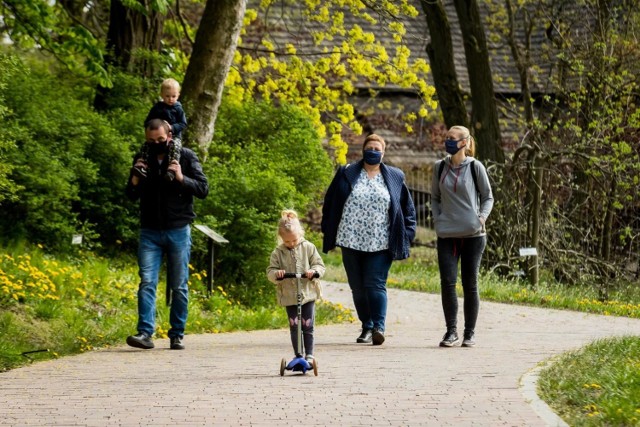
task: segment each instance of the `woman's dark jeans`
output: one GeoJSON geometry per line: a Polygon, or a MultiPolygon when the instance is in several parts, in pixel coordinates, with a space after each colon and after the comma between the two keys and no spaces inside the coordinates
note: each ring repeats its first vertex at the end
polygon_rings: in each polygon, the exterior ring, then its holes
{"type": "Polygon", "coordinates": [[[456,287],[458,268],[458,261],[460,261],[461,278],[464,297],[464,305],[465,333],[473,333],[475,328],[479,310],[478,276],[481,260],[486,244],[486,236],[467,238],[438,238],[437,242],[438,260],[441,282],[441,288],[442,302],[447,330],[449,331],[457,329],[457,323],[458,301],[456,291],[456,287]]]}
{"type": "Polygon", "coordinates": [[[342,247],[342,259],[352,293],[355,307],[363,329],[384,331],[387,307],[387,297],[386,282],[393,258],[390,251],[365,252],[342,247]]]}

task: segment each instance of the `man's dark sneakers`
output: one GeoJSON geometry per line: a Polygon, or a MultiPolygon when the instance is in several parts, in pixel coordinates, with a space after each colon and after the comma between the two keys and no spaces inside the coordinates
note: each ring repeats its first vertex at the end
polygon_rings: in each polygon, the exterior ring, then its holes
{"type": "Polygon", "coordinates": [[[170,338],[170,349],[177,350],[181,350],[185,349],[185,347],[180,337],[174,337],[170,338]]]}
{"type": "Polygon", "coordinates": [[[372,330],[368,329],[363,329],[360,335],[357,339],[357,343],[371,343],[372,341],[372,330]]]}
{"type": "Polygon", "coordinates": [[[154,348],[154,343],[150,336],[143,333],[139,333],[132,336],[128,336],[126,340],[127,344],[132,347],[144,349],[150,349],[154,348]]]}
{"type": "Polygon", "coordinates": [[[376,328],[375,327],[372,333],[372,339],[373,345],[380,345],[384,343],[385,339],[384,332],[376,328]]]}
{"type": "Polygon", "coordinates": [[[452,347],[460,342],[459,337],[457,333],[458,332],[454,330],[452,331],[447,331],[443,337],[442,341],[439,343],[440,347],[452,347]]]}
{"type": "Polygon", "coordinates": [[[474,333],[472,332],[465,332],[464,335],[463,341],[461,346],[464,347],[473,347],[475,346],[474,333]]]}

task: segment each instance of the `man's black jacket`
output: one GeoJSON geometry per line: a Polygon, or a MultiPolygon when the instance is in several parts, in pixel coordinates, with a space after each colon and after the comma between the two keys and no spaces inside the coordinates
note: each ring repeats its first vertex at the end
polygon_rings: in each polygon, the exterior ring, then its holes
{"type": "MultiPolygon", "coordinates": [[[[209,191],[208,180],[196,155],[192,150],[182,147],[179,163],[185,180],[181,183],[176,180],[170,181],[165,180],[164,175],[168,167],[166,159],[161,166],[155,157],[151,156],[148,161],[148,168],[147,177],[141,180],[137,186],[133,186],[130,175],[126,189],[127,196],[133,201],[140,199],[140,209],[141,227],[159,230],[177,228],[191,223],[196,216],[193,207],[193,196],[204,199],[209,191]]],[[[138,154],[134,159],[134,164],[140,156],[138,154]]]]}

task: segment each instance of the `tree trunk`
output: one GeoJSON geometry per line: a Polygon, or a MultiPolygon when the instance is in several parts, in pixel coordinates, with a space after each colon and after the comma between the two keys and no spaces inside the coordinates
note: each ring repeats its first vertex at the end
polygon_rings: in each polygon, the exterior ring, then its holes
{"type": "Polygon", "coordinates": [[[496,104],[485,33],[476,0],[454,0],[463,39],[471,92],[472,108],[471,124],[478,144],[478,159],[494,161],[498,163],[504,163],[505,157],[501,145],[501,138],[496,104]]]}
{"type": "MultiPolygon", "coordinates": [[[[148,77],[152,75],[153,71],[152,64],[146,60],[136,61],[134,55],[136,49],[144,49],[159,53],[161,46],[161,39],[164,21],[164,15],[157,11],[152,9],[152,0],[136,0],[146,12],[146,14],[124,5],[122,0],[111,0],[109,27],[107,37],[107,54],[104,59],[107,66],[113,67],[127,72],[131,72],[148,77]]],[[[105,110],[109,108],[108,97],[111,89],[99,85],[94,100],[94,107],[99,110],[105,110]]]]}
{"type": "Polygon", "coordinates": [[[182,91],[182,98],[189,121],[189,125],[186,130],[185,143],[196,145],[204,162],[206,160],[208,148],[214,135],[214,126],[223,91],[226,78],[234,55],[246,8],[246,0],[208,0],[197,32],[193,49],[185,76],[182,91]]]}
{"type": "Polygon", "coordinates": [[[525,116],[525,120],[528,127],[531,128],[534,120],[534,114],[529,81],[530,54],[531,38],[533,23],[529,20],[526,11],[524,15],[523,23],[525,38],[522,50],[518,47],[516,32],[516,18],[514,14],[514,9],[511,0],[505,0],[505,7],[508,18],[508,35],[507,40],[520,78],[521,92],[523,100],[525,116]]]}
{"type": "Polygon", "coordinates": [[[421,0],[422,8],[425,14],[430,34],[430,41],[426,48],[430,63],[439,104],[446,126],[461,125],[469,128],[469,120],[460,86],[457,79],[454,60],[450,26],[441,0],[421,0]]]}

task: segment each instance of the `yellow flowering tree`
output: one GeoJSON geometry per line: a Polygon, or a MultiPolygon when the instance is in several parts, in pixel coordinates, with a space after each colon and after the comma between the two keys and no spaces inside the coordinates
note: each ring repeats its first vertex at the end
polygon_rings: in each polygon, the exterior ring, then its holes
{"type": "MultiPolygon", "coordinates": [[[[407,0],[372,2],[356,0],[308,0],[301,2],[290,0],[262,0],[257,8],[248,7],[244,19],[244,25],[232,66],[226,81],[228,102],[241,102],[256,97],[276,103],[292,103],[303,109],[312,119],[321,136],[327,139],[337,163],[346,162],[347,147],[342,132],[348,129],[359,136],[364,131],[349,96],[355,95],[359,89],[374,87],[391,87],[414,91],[423,101],[419,113],[423,117],[437,107],[433,97],[436,90],[425,81],[430,70],[426,60],[413,58],[406,42],[408,35],[405,21],[418,17],[418,12],[407,0]],[[386,44],[377,38],[373,31],[390,34],[386,44]],[[388,40],[393,40],[393,45],[388,45],[388,40]]],[[[405,116],[405,120],[416,119],[414,114],[405,116]]],[[[407,124],[406,129],[411,132],[411,126],[407,124]]]]}

